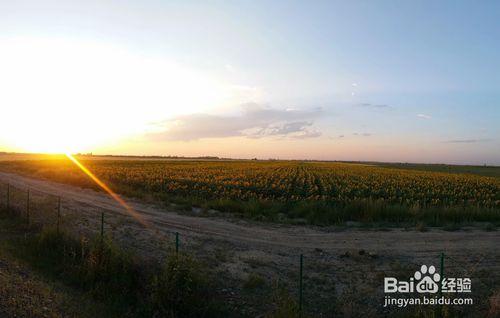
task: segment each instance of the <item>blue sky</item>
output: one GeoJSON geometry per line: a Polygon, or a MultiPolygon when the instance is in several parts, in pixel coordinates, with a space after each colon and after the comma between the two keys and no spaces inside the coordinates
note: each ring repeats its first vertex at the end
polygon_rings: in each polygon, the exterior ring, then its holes
{"type": "MultiPolygon", "coordinates": [[[[123,111],[123,122],[136,128],[130,132],[118,125],[112,129],[102,126],[101,137],[110,129],[121,133],[100,140],[96,135],[87,145],[82,129],[71,137],[85,150],[105,153],[207,155],[238,157],[334,159],[500,164],[500,3],[495,1],[207,1],[2,1],[0,5],[0,45],[14,48],[11,55],[0,55],[0,60],[11,65],[25,65],[27,60],[48,65],[59,75],[58,59],[49,59],[63,52],[76,64],[86,62],[94,74],[78,75],[86,70],[75,68],[67,77],[75,76],[72,92],[96,96],[78,107],[93,110],[109,109],[108,115],[123,111]],[[154,82],[149,87],[166,82],[154,92],[146,88],[133,96],[126,95],[138,84],[131,79],[103,93],[98,86],[84,92],[85,84],[101,76],[99,69],[114,83],[128,76],[154,82]],[[182,77],[186,83],[175,88],[175,99],[169,98],[169,87],[176,77],[182,77]],[[130,60],[136,67],[115,80],[116,69],[127,69],[130,60]],[[123,57],[114,69],[105,69],[115,55],[123,57]],[[173,80],[153,71],[173,68],[173,80]],[[148,113],[136,124],[132,121],[138,112],[148,113]],[[78,54],[76,48],[90,48],[88,54],[78,54]],[[37,56],[40,46],[49,58],[37,56]],[[12,64],[12,57],[30,50],[12,64]],[[204,79],[189,89],[188,82],[204,79]],[[153,97],[141,101],[141,92],[153,97]],[[248,145],[244,150],[240,146],[242,141],[248,145]]],[[[0,130],[0,148],[19,150],[35,150],[27,142],[0,130]]],[[[36,107],[46,108],[48,112],[75,107],[72,98],[58,100],[61,105],[54,109],[53,96],[47,95],[36,107]]],[[[21,114],[35,106],[28,100],[19,104],[10,121],[22,123],[21,114]]],[[[25,72],[57,87],[61,77],[44,79],[39,73],[50,71],[34,69],[25,72]]],[[[56,130],[46,134],[45,139],[55,139],[61,133],[56,130]]],[[[0,104],[8,106],[14,98],[0,98],[0,104]]],[[[11,74],[4,74],[4,83],[10,83],[11,74]]],[[[59,117],[58,121],[71,121],[70,117],[59,117]]],[[[57,95],[59,90],[50,88],[50,92],[57,95]]]]}

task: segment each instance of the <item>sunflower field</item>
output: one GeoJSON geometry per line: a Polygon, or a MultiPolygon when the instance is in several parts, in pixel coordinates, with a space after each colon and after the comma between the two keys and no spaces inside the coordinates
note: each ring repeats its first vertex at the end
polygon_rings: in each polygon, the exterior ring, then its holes
{"type": "MultiPolygon", "coordinates": [[[[469,221],[500,220],[500,178],[466,174],[398,169],[370,165],[332,162],[185,160],[82,160],[82,164],[117,192],[129,196],[153,198],[167,202],[181,202],[188,205],[250,215],[261,219],[282,217],[311,219],[313,213],[313,218],[320,221],[312,223],[328,223],[350,220],[408,220],[405,213],[414,219],[431,213],[434,219],[440,215],[459,221],[464,218],[469,221]]],[[[98,188],[80,169],[67,159],[0,162],[0,169],[85,187],[98,188]]]]}

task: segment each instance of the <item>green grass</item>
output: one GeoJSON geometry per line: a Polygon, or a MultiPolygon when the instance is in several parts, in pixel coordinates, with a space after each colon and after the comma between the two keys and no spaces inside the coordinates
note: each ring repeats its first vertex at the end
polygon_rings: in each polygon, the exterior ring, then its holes
{"type": "Polygon", "coordinates": [[[136,306],[138,299],[137,294],[141,292],[142,287],[140,282],[139,267],[134,261],[132,256],[117,246],[109,239],[94,238],[88,242],[77,240],[64,231],[59,232],[53,228],[44,228],[42,231],[19,243],[21,248],[19,255],[40,270],[64,281],[70,285],[86,291],[99,300],[105,300],[112,311],[118,313],[132,306],[136,306]]]}
{"type": "Polygon", "coordinates": [[[343,203],[316,201],[305,201],[293,203],[262,201],[235,202],[230,200],[222,200],[205,202],[205,208],[213,208],[223,212],[234,213],[247,218],[263,221],[283,222],[295,223],[296,220],[304,220],[310,224],[323,226],[330,225],[341,225],[351,221],[369,224],[383,223],[390,226],[424,223],[430,226],[441,226],[451,223],[457,223],[490,222],[495,224],[500,222],[500,210],[493,208],[488,208],[471,206],[461,207],[424,207],[389,204],[381,200],[362,199],[351,202],[343,203]]]}
{"type": "Polygon", "coordinates": [[[119,247],[108,238],[95,237],[89,240],[79,239],[64,231],[60,231],[52,227],[44,228],[40,231],[34,228],[28,229],[17,215],[0,209],[0,214],[3,218],[1,225],[13,233],[21,233],[7,242],[16,256],[31,265],[34,269],[52,279],[60,281],[69,286],[86,293],[96,300],[105,304],[106,316],[117,317],[129,316],[140,317],[218,317],[226,315],[224,307],[212,291],[214,287],[211,283],[210,274],[203,265],[190,256],[173,253],[167,257],[165,264],[157,268],[147,268],[132,254],[119,247]]]}
{"type": "Polygon", "coordinates": [[[154,312],[164,317],[168,316],[177,317],[219,317],[224,316],[224,312],[221,308],[220,305],[213,301],[213,294],[214,286],[211,286],[210,281],[201,265],[190,256],[179,253],[175,253],[170,256],[167,261],[157,274],[153,276],[151,287],[151,305],[154,312]]]}
{"type": "Polygon", "coordinates": [[[270,314],[265,317],[270,318],[292,318],[307,317],[303,315],[300,315],[299,306],[295,299],[286,289],[279,286],[274,286],[273,303],[274,301],[275,306],[274,310],[270,314]]]}
{"type": "Polygon", "coordinates": [[[253,290],[257,289],[262,288],[265,286],[265,278],[262,276],[258,274],[254,273],[250,273],[247,278],[243,285],[243,288],[249,290],[253,290]]]}

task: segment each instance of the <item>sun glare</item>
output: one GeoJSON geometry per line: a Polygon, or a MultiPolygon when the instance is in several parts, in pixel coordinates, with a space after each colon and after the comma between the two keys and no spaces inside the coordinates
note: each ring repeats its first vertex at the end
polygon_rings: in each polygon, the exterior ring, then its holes
{"type": "Polygon", "coordinates": [[[83,152],[107,143],[115,143],[127,137],[145,132],[151,124],[183,113],[198,112],[221,104],[231,96],[226,85],[207,75],[179,65],[165,59],[132,53],[119,48],[96,43],[70,42],[58,39],[0,38],[0,86],[2,90],[0,101],[3,113],[8,115],[2,116],[0,128],[0,142],[15,150],[56,153],[83,152]]]}
{"type": "Polygon", "coordinates": [[[149,223],[144,220],[142,216],[138,213],[117,194],[95,175],[71,154],[66,154],[67,158],[69,159],[90,178],[94,182],[109,195],[126,210],[128,214],[136,219],[140,223],[146,227],[150,227],[149,223]]]}

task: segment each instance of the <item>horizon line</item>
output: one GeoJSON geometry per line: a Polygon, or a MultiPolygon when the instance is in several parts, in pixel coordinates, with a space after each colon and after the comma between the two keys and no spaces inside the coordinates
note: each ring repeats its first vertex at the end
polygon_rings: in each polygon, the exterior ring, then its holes
{"type": "MultiPolygon", "coordinates": [[[[500,168],[500,164],[474,164],[468,163],[460,164],[441,162],[420,162],[388,161],[366,160],[349,160],[327,159],[311,159],[297,158],[291,159],[269,158],[265,159],[256,157],[252,158],[245,158],[223,157],[214,155],[192,156],[170,155],[142,155],[120,154],[95,154],[92,152],[87,153],[74,153],[70,155],[85,157],[106,157],[152,159],[163,159],[208,160],[245,161],[290,161],[313,162],[330,162],[347,163],[370,164],[388,164],[411,165],[435,165],[458,166],[483,167],[500,168]]],[[[58,156],[66,156],[66,154],[60,153],[13,152],[0,151],[0,155],[35,155],[58,156]]]]}

